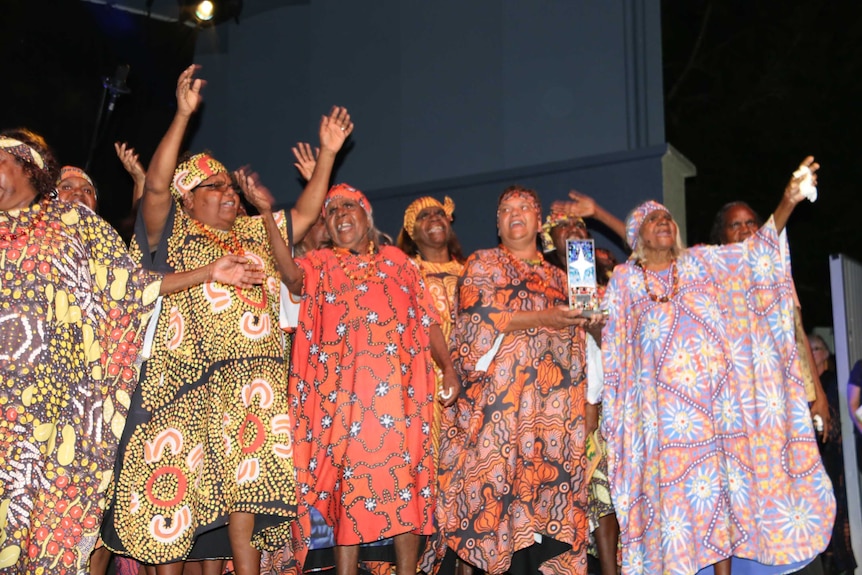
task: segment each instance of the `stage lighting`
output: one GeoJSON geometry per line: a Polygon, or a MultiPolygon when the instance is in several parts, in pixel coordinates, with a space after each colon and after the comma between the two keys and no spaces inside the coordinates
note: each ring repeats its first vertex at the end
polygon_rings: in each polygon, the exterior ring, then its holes
{"type": "Polygon", "coordinates": [[[201,21],[208,21],[212,19],[214,15],[214,7],[213,3],[209,0],[204,0],[199,3],[195,9],[195,17],[201,21]]]}
{"type": "Polygon", "coordinates": [[[184,21],[192,21],[201,26],[205,26],[217,24],[232,19],[239,23],[239,16],[241,12],[243,4],[243,0],[178,0],[180,8],[180,19],[184,21]]]}

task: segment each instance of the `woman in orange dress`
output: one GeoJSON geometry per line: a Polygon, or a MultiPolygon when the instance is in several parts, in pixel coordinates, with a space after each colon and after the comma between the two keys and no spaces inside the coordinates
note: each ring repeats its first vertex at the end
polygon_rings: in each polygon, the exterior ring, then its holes
{"type": "Polygon", "coordinates": [[[586,500],[584,407],[585,399],[584,342],[574,328],[587,322],[578,311],[568,309],[564,273],[543,260],[536,246],[542,211],[536,192],[514,185],[503,192],[498,203],[497,224],[501,243],[498,248],[478,251],[469,257],[459,283],[458,314],[453,336],[454,361],[465,388],[453,414],[453,425],[444,426],[440,457],[438,510],[437,515],[439,534],[423,558],[422,570],[450,574],[454,558],[460,562],[459,574],[468,574],[476,567],[490,574],[547,572],[586,573],[586,500]]]}
{"type": "Polygon", "coordinates": [[[432,534],[435,494],[434,467],[430,442],[431,406],[436,397],[432,357],[442,369],[445,384],[437,399],[452,404],[459,388],[435,311],[416,265],[394,246],[380,246],[368,200],[361,192],[341,183],[328,191],[323,212],[333,248],[315,250],[289,264],[282,274],[291,293],[303,295],[288,384],[296,423],[294,454],[299,495],[294,551],[301,572],[334,566],[342,574],[357,573],[359,560],[380,559],[360,552],[373,549],[366,544],[393,538],[397,574],[415,575],[421,536],[432,534]],[[319,530],[312,538],[312,525],[319,530]]]}

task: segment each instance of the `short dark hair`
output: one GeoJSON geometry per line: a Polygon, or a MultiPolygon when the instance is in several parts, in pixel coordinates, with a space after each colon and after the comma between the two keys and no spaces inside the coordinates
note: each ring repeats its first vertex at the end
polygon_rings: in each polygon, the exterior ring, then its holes
{"type": "Polygon", "coordinates": [[[726,223],[726,215],[729,210],[736,207],[743,207],[751,211],[755,216],[756,223],[758,227],[763,226],[763,221],[759,214],[748,204],[743,201],[734,201],[726,204],[719,210],[715,217],[710,235],[709,242],[715,245],[720,245],[726,243],[725,231],[726,223]]]}

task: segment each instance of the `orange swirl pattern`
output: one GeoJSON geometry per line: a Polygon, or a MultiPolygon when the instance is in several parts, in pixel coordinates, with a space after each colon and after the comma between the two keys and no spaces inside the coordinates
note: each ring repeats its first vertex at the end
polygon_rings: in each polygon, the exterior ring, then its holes
{"type": "Polygon", "coordinates": [[[475,371],[477,361],[489,351],[513,312],[545,309],[565,302],[547,300],[547,293],[564,292],[565,278],[561,271],[546,264],[529,270],[553,290],[534,291],[501,249],[476,251],[468,260],[459,284],[459,308],[452,341],[456,367],[465,389],[454,410],[445,410],[438,477],[440,491],[436,516],[439,532],[432,540],[420,566],[427,572],[434,573],[449,550],[487,573],[500,574],[510,569],[515,553],[535,545],[543,573],[586,573],[586,497],[584,417],[585,387],[583,338],[574,329],[556,330],[542,327],[507,333],[486,372],[475,371]],[[554,552],[551,539],[563,544],[554,552]],[[542,544],[534,541],[537,532],[543,536],[542,544]]]}

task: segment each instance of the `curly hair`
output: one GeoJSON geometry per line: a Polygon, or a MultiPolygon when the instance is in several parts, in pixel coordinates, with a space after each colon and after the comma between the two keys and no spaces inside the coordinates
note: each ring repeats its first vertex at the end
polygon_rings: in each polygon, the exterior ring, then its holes
{"type": "Polygon", "coordinates": [[[17,128],[1,131],[0,135],[16,139],[31,147],[42,156],[44,167],[40,168],[35,164],[16,158],[16,162],[20,165],[37,195],[36,200],[51,197],[55,194],[55,184],[59,174],[59,166],[53,152],[42,136],[26,128],[17,128]]]}

